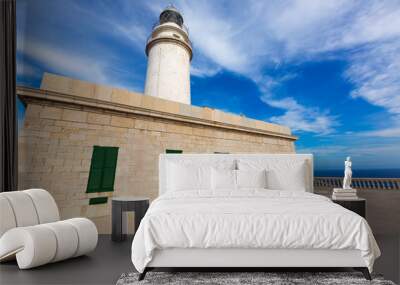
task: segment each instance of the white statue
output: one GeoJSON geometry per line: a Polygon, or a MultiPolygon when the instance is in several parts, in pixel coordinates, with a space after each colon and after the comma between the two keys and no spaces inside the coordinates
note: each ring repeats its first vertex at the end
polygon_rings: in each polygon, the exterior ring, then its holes
{"type": "Polygon", "coordinates": [[[344,176],[343,185],[343,189],[353,189],[351,188],[352,172],[352,168],[351,170],[352,164],[350,156],[349,158],[348,156],[346,160],[344,163],[345,167],[344,176]]]}

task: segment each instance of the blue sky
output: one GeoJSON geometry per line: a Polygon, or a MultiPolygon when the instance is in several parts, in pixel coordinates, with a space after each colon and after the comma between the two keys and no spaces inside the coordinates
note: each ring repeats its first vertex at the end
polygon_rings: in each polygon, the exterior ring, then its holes
{"type": "MultiPolygon", "coordinates": [[[[147,61],[144,51],[146,39],[163,8],[172,2],[182,13],[194,47],[191,75],[192,105],[211,107],[261,120],[287,125],[299,139],[296,143],[297,152],[314,153],[317,169],[342,168],[344,158],[349,155],[353,157],[354,168],[400,168],[400,1],[352,1],[348,0],[304,1],[285,0],[275,1],[198,1],[68,0],[18,0],[17,5],[17,84],[38,87],[43,73],[50,72],[90,81],[143,92],[147,61]]],[[[20,118],[23,118],[23,108],[20,104],[20,118]]]]}

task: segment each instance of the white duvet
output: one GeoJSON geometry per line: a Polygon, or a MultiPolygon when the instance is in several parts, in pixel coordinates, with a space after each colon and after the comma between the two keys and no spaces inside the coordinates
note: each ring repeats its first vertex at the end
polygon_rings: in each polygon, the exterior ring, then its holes
{"type": "Polygon", "coordinates": [[[380,254],[380,252],[367,221],[355,213],[345,209],[322,196],[305,192],[249,189],[231,192],[208,193],[193,191],[184,191],[167,193],[161,196],[154,201],[143,219],[134,238],[132,246],[132,261],[136,269],[141,273],[151,260],[155,249],[176,248],[255,248],[326,249],[359,249],[367,266],[371,272],[374,261],[380,254]]]}

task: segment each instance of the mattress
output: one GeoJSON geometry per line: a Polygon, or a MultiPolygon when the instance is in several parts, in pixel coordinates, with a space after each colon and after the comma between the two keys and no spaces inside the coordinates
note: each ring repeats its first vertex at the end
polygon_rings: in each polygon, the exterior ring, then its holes
{"type": "Polygon", "coordinates": [[[380,252],[369,226],[364,218],[334,203],[328,198],[311,193],[296,191],[285,191],[258,189],[243,189],[239,191],[223,191],[211,193],[199,191],[190,191],[168,192],[162,195],[153,202],[138,229],[132,244],[132,261],[137,271],[142,272],[153,258],[156,250],[179,248],[180,249],[308,249],[359,250],[366,266],[372,271],[374,260],[379,257],[380,252]]]}

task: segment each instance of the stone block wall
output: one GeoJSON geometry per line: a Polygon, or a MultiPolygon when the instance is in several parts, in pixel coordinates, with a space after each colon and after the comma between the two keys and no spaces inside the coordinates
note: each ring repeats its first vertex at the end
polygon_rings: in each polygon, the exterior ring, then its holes
{"type": "Polygon", "coordinates": [[[27,106],[25,121],[19,137],[19,189],[33,188],[37,187],[47,189],[54,197],[60,209],[62,218],[85,216],[94,220],[102,233],[110,233],[110,203],[98,205],[88,205],[89,198],[101,196],[126,195],[143,195],[155,199],[158,194],[158,156],[167,149],[181,149],[185,153],[208,153],[219,152],[242,153],[289,153],[294,152],[293,142],[261,135],[210,127],[137,116],[135,117],[90,110],[75,110],[59,104],[46,105],[31,103],[27,106]],[[119,149],[114,192],[90,194],[85,193],[88,179],[92,153],[94,145],[105,146],[117,146],[119,149]]]}
{"type": "Polygon", "coordinates": [[[289,128],[229,114],[215,110],[187,105],[116,89],[61,77],[47,75],[41,89],[19,88],[18,94],[26,105],[25,119],[19,135],[19,189],[44,188],[52,194],[58,205],[63,219],[82,216],[92,219],[96,224],[100,233],[111,233],[111,199],[105,204],[89,205],[89,198],[131,195],[146,196],[154,200],[158,195],[158,157],[168,149],[178,149],[186,153],[211,153],[218,152],[241,153],[293,153],[295,137],[291,136],[289,128]],[[93,148],[94,145],[101,146],[119,147],[114,188],[114,192],[86,193],[93,148]]]}

